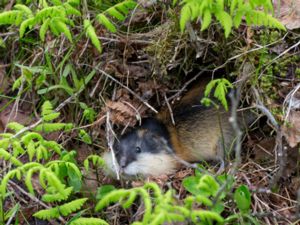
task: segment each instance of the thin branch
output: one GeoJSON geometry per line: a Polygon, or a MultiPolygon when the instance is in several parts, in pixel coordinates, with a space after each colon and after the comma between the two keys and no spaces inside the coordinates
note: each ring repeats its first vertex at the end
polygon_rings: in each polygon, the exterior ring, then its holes
{"type": "Polygon", "coordinates": [[[124,88],[129,92],[135,97],[139,100],[150,109],[154,112],[157,113],[158,113],[158,111],[143,99],[137,94],[129,88],[116,79],[112,76],[104,71],[97,67],[93,68],[97,70],[107,77],[119,85],[124,88]]]}

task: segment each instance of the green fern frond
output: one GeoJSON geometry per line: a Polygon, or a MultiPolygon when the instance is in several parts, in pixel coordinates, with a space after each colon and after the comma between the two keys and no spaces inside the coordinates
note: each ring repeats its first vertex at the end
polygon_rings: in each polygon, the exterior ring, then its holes
{"type": "Polygon", "coordinates": [[[25,184],[30,194],[34,195],[34,190],[31,179],[32,179],[32,176],[35,171],[36,173],[36,169],[31,169],[27,171],[25,179],[25,184]]]}
{"type": "Polygon", "coordinates": [[[52,5],[59,6],[57,5],[62,5],[62,1],[60,0],[52,0],[50,1],[54,4],[52,5]]]}
{"type": "MultiPolygon", "coordinates": [[[[9,180],[14,178],[15,177],[19,179],[20,179],[21,175],[21,173],[20,169],[13,169],[3,176],[3,177],[0,184],[0,192],[2,196],[5,196],[8,182],[9,182],[9,180]]],[[[1,152],[1,148],[0,150],[1,152]]]]}
{"type": "MultiPolygon", "coordinates": [[[[21,76],[15,80],[13,84],[12,89],[13,91],[19,88],[21,85],[23,81],[23,76],[21,76]]],[[[0,26],[1,24],[1,23],[0,21],[0,26]]],[[[1,17],[1,13],[0,16],[1,17]]],[[[0,19],[1,20],[1,18],[0,19]]]]}
{"type": "Polygon", "coordinates": [[[114,5],[106,10],[102,13],[98,14],[97,17],[96,17],[100,24],[104,25],[108,30],[112,32],[116,32],[116,28],[114,24],[108,19],[106,15],[108,14],[109,15],[120,21],[123,21],[126,17],[131,9],[135,8],[137,4],[135,1],[130,0],[126,0],[124,1],[114,5]]]}
{"type": "Polygon", "coordinates": [[[22,166],[23,164],[22,162],[18,160],[18,159],[2,148],[0,148],[0,158],[4,158],[2,159],[9,161],[16,166],[22,166]]]}
{"type": "Polygon", "coordinates": [[[123,201],[125,202],[121,203],[121,204],[124,209],[125,207],[125,209],[130,207],[134,202],[137,196],[137,192],[130,192],[129,195],[128,195],[126,200],[124,199],[123,201]]]}
{"type": "Polygon", "coordinates": [[[107,10],[106,11],[108,14],[114,17],[120,21],[123,21],[125,18],[125,16],[114,7],[112,7],[107,10]]]}
{"type": "Polygon", "coordinates": [[[42,145],[48,149],[49,150],[54,150],[54,152],[55,152],[60,155],[61,155],[62,146],[56,142],[54,141],[48,141],[44,140],[42,143],[42,145]]]}
{"type": "Polygon", "coordinates": [[[7,11],[0,13],[0,25],[18,25],[22,22],[23,18],[23,12],[19,10],[10,10],[12,11],[7,11]]]}
{"type": "Polygon", "coordinates": [[[86,218],[82,217],[80,218],[79,218],[71,222],[70,225],[110,225],[107,222],[101,219],[95,218],[86,218]]]}
{"type": "Polygon", "coordinates": [[[32,28],[35,24],[36,22],[34,18],[32,17],[33,18],[29,18],[23,21],[20,26],[19,33],[19,34],[21,38],[23,37],[27,27],[32,28]]]}
{"type": "Polygon", "coordinates": [[[27,14],[27,17],[33,17],[33,14],[31,9],[25,5],[21,4],[17,4],[13,6],[15,7],[14,8],[18,10],[23,12],[23,13],[27,14]]]}
{"type": "Polygon", "coordinates": [[[38,162],[42,160],[42,159],[46,160],[49,159],[50,155],[48,151],[43,145],[39,145],[36,149],[36,159],[38,162]]]}
{"type": "Polygon", "coordinates": [[[16,132],[17,132],[24,128],[24,126],[16,122],[10,122],[9,124],[8,122],[7,128],[8,128],[15,131],[16,132]]]}
{"type": "Polygon", "coordinates": [[[68,203],[58,206],[59,208],[60,213],[65,216],[66,216],[80,209],[83,205],[88,199],[86,198],[82,198],[80,199],[74,200],[68,203]]]}
{"type": "Polygon", "coordinates": [[[115,33],[117,30],[114,24],[111,22],[110,21],[104,14],[98,14],[96,18],[97,18],[98,22],[106,27],[110,32],[115,33]]]}
{"type": "Polygon", "coordinates": [[[80,4],[80,0],[68,0],[67,3],[68,3],[75,6],[79,6],[80,4]]]}
{"type": "Polygon", "coordinates": [[[209,96],[213,88],[216,87],[214,93],[214,97],[220,101],[226,110],[228,110],[228,105],[226,97],[229,88],[233,88],[233,86],[227,79],[223,78],[219,79],[215,79],[209,82],[206,87],[205,89],[204,96],[207,97],[209,96]]]}
{"type": "MultiPolygon", "coordinates": [[[[223,224],[224,222],[224,218],[223,218],[217,213],[212,211],[204,210],[200,210],[198,211],[192,211],[191,214],[191,218],[194,223],[198,223],[199,219],[202,221],[215,221],[218,223],[223,224]]],[[[211,223],[213,222],[209,222],[211,223]]]]}
{"type": "Polygon", "coordinates": [[[203,30],[207,29],[211,22],[212,18],[211,11],[206,9],[204,12],[203,20],[202,23],[201,27],[201,31],[205,31],[203,30]]]}
{"type": "Polygon", "coordinates": [[[22,146],[19,140],[13,140],[12,142],[13,152],[13,156],[16,157],[20,156],[20,155],[25,153],[25,151],[22,146]]]}
{"type": "Polygon", "coordinates": [[[87,172],[89,169],[89,165],[90,161],[92,162],[94,166],[96,166],[103,167],[105,164],[104,158],[103,160],[99,155],[89,155],[84,161],[84,167],[86,170],[87,172]]]}
{"type": "Polygon", "coordinates": [[[120,201],[120,200],[125,198],[130,195],[130,191],[123,189],[116,189],[118,190],[114,190],[105,195],[97,204],[95,208],[96,211],[100,211],[101,210],[110,204],[113,203],[120,201]]]}
{"type": "Polygon", "coordinates": [[[88,144],[92,144],[92,140],[90,136],[85,130],[81,129],[79,131],[79,136],[83,142],[88,144]]]}
{"type": "Polygon", "coordinates": [[[219,21],[223,28],[225,32],[225,37],[228,37],[232,29],[232,26],[233,24],[231,16],[226,12],[221,10],[219,10],[215,12],[215,15],[218,21],[219,21]]]}
{"type": "Polygon", "coordinates": [[[67,200],[71,194],[73,190],[73,187],[69,187],[65,189],[65,194],[64,196],[59,193],[49,194],[47,194],[47,193],[42,196],[42,200],[46,202],[60,202],[64,200],[67,200]]]}
{"type": "Polygon", "coordinates": [[[51,18],[65,18],[66,16],[66,12],[63,7],[53,6],[51,7],[45,7],[41,10],[36,13],[35,18],[36,19],[38,23],[42,23],[44,19],[51,18]]]}
{"type": "Polygon", "coordinates": [[[57,18],[53,18],[52,21],[51,21],[56,28],[56,30],[60,33],[58,34],[62,33],[66,34],[65,35],[69,40],[70,42],[74,41],[72,39],[72,35],[68,27],[65,22],[64,23],[61,19],[57,18]]]}
{"type": "Polygon", "coordinates": [[[29,161],[32,161],[34,156],[36,153],[36,151],[35,142],[31,140],[28,144],[27,147],[27,153],[29,157],[29,161]]]}
{"type": "Polygon", "coordinates": [[[30,141],[35,139],[39,141],[42,141],[43,139],[43,137],[39,134],[34,132],[30,132],[26,134],[21,138],[21,140],[26,146],[28,145],[30,141]]]}
{"type": "Polygon", "coordinates": [[[47,31],[49,27],[50,18],[47,18],[42,24],[40,28],[39,35],[41,40],[43,41],[45,40],[45,36],[47,31]]]}
{"type": "Polygon", "coordinates": [[[7,150],[10,145],[10,138],[4,138],[0,140],[0,145],[2,149],[7,150]]]}
{"type": "Polygon", "coordinates": [[[84,29],[85,27],[87,38],[88,36],[91,40],[93,44],[100,53],[102,52],[102,49],[101,44],[98,38],[94,28],[91,23],[90,20],[84,20],[84,29]]]}
{"type": "Polygon", "coordinates": [[[60,216],[59,211],[60,210],[56,207],[54,208],[47,209],[45,210],[41,210],[33,214],[33,216],[43,220],[48,220],[58,218],[60,216]]]}
{"type": "Polygon", "coordinates": [[[183,6],[181,10],[180,19],[180,28],[181,32],[183,32],[188,21],[190,21],[191,17],[191,10],[190,5],[186,4],[188,5],[183,6]]]}
{"type": "MultiPolygon", "coordinates": [[[[52,132],[64,130],[66,125],[65,123],[43,123],[39,125],[34,128],[34,131],[39,132],[51,133],[52,132]]],[[[45,117],[47,117],[52,115],[48,115],[45,117]]]]}
{"type": "Polygon", "coordinates": [[[41,114],[43,118],[45,116],[53,113],[53,107],[50,101],[45,101],[42,106],[42,110],[41,114]]]}
{"type": "Polygon", "coordinates": [[[58,178],[53,172],[48,171],[46,172],[47,176],[47,179],[48,183],[58,191],[62,196],[67,197],[67,193],[65,191],[65,186],[58,178]]]}
{"type": "Polygon", "coordinates": [[[186,26],[189,21],[197,21],[200,19],[202,20],[201,31],[207,29],[211,22],[212,16],[215,16],[220,23],[225,32],[225,37],[228,37],[232,29],[232,26],[237,27],[236,28],[240,26],[243,16],[245,16],[248,25],[262,25],[279,29],[285,30],[285,27],[276,19],[267,13],[273,12],[273,8],[271,0],[260,1],[252,0],[248,1],[242,0],[234,0],[227,2],[223,0],[205,0],[201,1],[195,0],[181,0],[181,6],[182,4],[180,19],[180,29],[182,33],[186,26]]]}
{"type": "Polygon", "coordinates": [[[80,11],[75,8],[68,2],[67,2],[62,5],[65,7],[66,13],[68,15],[74,15],[81,16],[81,15],[80,11]]]}

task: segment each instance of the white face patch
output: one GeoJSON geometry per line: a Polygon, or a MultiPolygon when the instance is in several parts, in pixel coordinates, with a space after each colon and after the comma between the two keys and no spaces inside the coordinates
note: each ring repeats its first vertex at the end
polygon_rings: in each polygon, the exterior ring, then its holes
{"type": "Polygon", "coordinates": [[[116,166],[114,166],[113,161],[112,155],[111,154],[113,153],[109,152],[105,152],[102,156],[102,157],[106,163],[106,166],[104,168],[104,172],[108,175],[113,177],[117,177],[116,173],[116,169],[119,170],[119,166],[117,162],[116,161],[116,166]]]}
{"type": "Polygon", "coordinates": [[[149,153],[141,153],[140,155],[139,153],[137,160],[132,162],[125,168],[124,169],[124,174],[127,175],[133,176],[137,175],[150,176],[158,176],[164,174],[168,174],[173,173],[175,172],[177,167],[177,162],[175,158],[170,155],[165,153],[157,153],[153,154],[149,153]]]}

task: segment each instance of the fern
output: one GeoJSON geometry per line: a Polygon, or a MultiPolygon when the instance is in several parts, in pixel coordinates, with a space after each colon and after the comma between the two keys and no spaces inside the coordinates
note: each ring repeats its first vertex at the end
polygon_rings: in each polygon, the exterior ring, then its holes
{"type": "Polygon", "coordinates": [[[54,112],[52,105],[49,101],[45,101],[43,105],[42,106],[42,113],[41,111],[42,119],[45,121],[51,121],[59,117],[60,113],[58,112],[54,112]]]}
{"type": "Polygon", "coordinates": [[[107,222],[101,219],[95,218],[85,218],[81,217],[81,218],[76,219],[69,224],[72,225],[110,225],[107,222]]]}
{"type": "Polygon", "coordinates": [[[89,156],[85,159],[83,164],[84,164],[85,169],[88,171],[89,169],[89,165],[90,161],[92,162],[94,166],[96,166],[103,167],[105,164],[104,158],[103,160],[100,156],[96,155],[91,155],[89,156]]]}
{"type": "MultiPolygon", "coordinates": [[[[192,196],[188,195],[183,201],[183,204],[178,203],[176,198],[172,190],[168,190],[165,194],[155,183],[147,183],[142,187],[133,188],[126,190],[124,189],[112,190],[101,198],[95,208],[96,211],[100,211],[111,204],[117,202],[125,209],[132,206],[138,197],[143,201],[145,210],[141,221],[135,221],[132,225],[154,224],[158,225],[168,223],[191,221],[196,224],[200,222],[204,224],[224,224],[224,219],[221,215],[223,209],[221,200],[225,198],[224,193],[220,196],[218,201],[215,204],[211,198],[215,197],[220,189],[220,185],[215,178],[209,175],[203,175],[196,172],[196,177],[189,177],[184,180],[183,185],[188,191],[192,191],[192,196]],[[207,208],[205,210],[201,209],[203,207],[207,208]],[[198,205],[196,208],[194,204],[198,205]]],[[[220,179],[224,181],[220,175],[220,179]]],[[[241,193],[238,197],[242,197],[241,193]]],[[[233,184],[229,182],[228,185],[233,184]]]]}
{"type": "MultiPolygon", "coordinates": [[[[180,30],[184,31],[186,24],[190,21],[196,21],[201,20],[201,31],[202,31],[208,28],[212,20],[212,16],[214,15],[221,25],[224,30],[225,37],[228,37],[231,31],[233,26],[237,28],[240,26],[243,16],[245,16],[246,21],[248,25],[256,25],[258,26],[262,25],[283,30],[285,30],[285,28],[278,20],[271,16],[268,12],[273,12],[272,4],[270,0],[260,1],[252,0],[248,1],[242,0],[233,0],[226,2],[222,0],[205,0],[201,1],[195,0],[182,0],[181,3],[182,6],[180,16],[180,30]],[[263,7],[264,11],[260,11],[263,7]]],[[[177,0],[172,3],[176,4],[177,0]]]]}
{"type": "Polygon", "coordinates": [[[7,128],[8,128],[16,132],[17,132],[24,128],[24,126],[16,122],[10,122],[9,124],[8,122],[7,128]]]}
{"type": "Polygon", "coordinates": [[[42,200],[46,202],[60,202],[64,200],[67,200],[71,194],[73,190],[73,187],[69,187],[65,189],[65,195],[61,195],[60,193],[53,193],[45,194],[42,196],[42,200]]]}
{"type": "Polygon", "coordinates": [[[228,105],[226,97],[228,92],[229,87],[230,88],[233,88],[233,86],[227,79],[223,78],[219,79],[215,79],[209,82],[206,87],[205,89],[204,96],[208,98],[213,88],[215,87],[214,93],[214,97],[220,101],[226,110],[228,110],[228,105]]]}
{"type": "Polygon", "coordinates": [[[75,200],[74,200],[70,202],[63,205],[61,205],[60,204],[59,209],[62,215],[66,216],[70,214],[75,211],[79,210],[87,200],[87,198],[83,198],[75,200]]]}
{"type": "Polygon", "coordinates": [[[9,161],[16,166],[20,166],[23,165],[21,161],[19,161],[16,157],[12,156],[9,152],[6,151],[2,148],[0,148],[0,158],[4,158],[2,159],[9,161]]]}
{"type": "Polygon", "coordinates": [[[19,31],[21,37],[23,37],[27,29],[28,28],[32,29],[37,25],[41,25],[39,34],[42,41],[44,41],[47,30],[51,30],[54,35],[58,36],[63,33],[68,38],[71,43],[72,41],[72,35],[69,26],[74,26],[74,22],[67,17],[72,16],[81,16],[81,12],[74,7],[79,5],[79,1],[69,1],[62,3],[61,1],[57,1],[53,2],[55,6],[49,6],[46,1],[41,1],[40,5],[41,9],[34,11],[25,5],[21,4],[17,4],[14,6],[14,10],[9,11],[0,13],[0,24],[9,25],[13,25],[20,26],[19,31]]]}
{"type": "Polygon", "coordinates": [[[76,211],[81,208],[84,203],[86,202],[87,198],[81,198],[83,199],[78,199],[62,205],[58,206],[57,207],[39,211],[32,215],[40,219],[47,220],[53,219],[57,218],[62,215],[66,216],[75,211],[76,211]]]}
{"type": "Polygon", "coordinates": [[[48,220],[52,219],[57,218],[60,216],[59,211],[60,210],[56,207],[57,208],[52,208],[44,210],[40,210],[32,215],[40,219],[44,220],[48,220]]]}
{"type": "Polygon", "coordinates": [[[102,49],[101,44],[98,38],[94,28],[89,20],[84,20],[84,29],[86,30],[86,34],[91,40],[93,44],[100,53],[102,52],[102,49]]]}
{"type": "Polygon", "coordinates": [[[109,31],[114,32],[116,31],[116,28],[114,24],[108,19],[106,15],[109,15],[120,21],[123,21],[126,17],[128,15],[129,11],[130,10],[136,7],[136,2],[131,0],[126,0],[124,1],[119,3],[109,8],[102,13],[98,14],[96,18],[97,18],[99,23],[105,26],[109,31]]]}
{"type": "Polygon", "coordinates": [[[83,142],[88,144],[92,144],[92,140],[90,136],[85,130],[81,129],[79,131],[79,136],[83,142]]]}
{"type": "Polygon", "coordinates": [[[110,32],[114,33],[118,30],[117,29],[113,23],[111,22],[110,21],[104,14],[98,14],[97,17],[98,22],[106,27],[110,32]]]}

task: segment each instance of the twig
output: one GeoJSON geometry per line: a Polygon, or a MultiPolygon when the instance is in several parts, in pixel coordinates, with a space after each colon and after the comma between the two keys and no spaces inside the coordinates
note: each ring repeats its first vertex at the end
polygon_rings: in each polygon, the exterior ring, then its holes
{"type": "Polygon", "coordinates": [[[93,68],[97,70],[107,77],[119,85],[124,88],[133,95],[145,105],[154,112],[157,113],[158,113],[158,111],[143,99],[137,94],[129,88],[113,77],[109,74],[97,67],[93,68]]]}
{"type": "Polygon", "coordinates": [[[194,81],[201,75],[205,72],[206,72],[205,68],[204,70],[202,70],[191,79],[185,83],[181,89],[175,94],[171,96],[166,100],[171,101],[175,98],[179,97],[184,90],[185,92],[186,87],[191,83],[194,81]]]}
{"type": "Polygon", "coordinates": [[[253,91],[255,98],[256,96],[256,107],[261,110],[264,115],[266,115],[269,120],[273,126],[277,134],[276,137],[276,144],[274,148],[278,158],[277,159],[279,166],[278,170],[274,176],[270,183],[269,188],[273,187],[278,181],[280,177],[282,177],[285,168],[286,162],[286,158],[287,154],[286,152],[287,148],[283,146],[282,139],[282,135],[281,128],[272,114],[263,104],[261,100],[259,95],[258,90],[253,87],[252,88],[252,93],[253,91]]]}
{"type": "Polygon", "coordinates": [[[173,112],[168,100],[165,93],[164,94],[164,98],[168,108],[170,114],[171,120],[173,125],[175,125],[175,122],[173,112]]]}
{"type": "Polygon", "coordinates": [[[270,65],[274,63],[274,62],[285,54],[287,53],[294,48],[296,48],[299,44],[300,46],[300,41],[298,42],[287,49],[283,52],[281,53],[276,57],[269,63],[267,64],[264,70],[260,73],[259,78],[260,78],[270,65]]]}
{"type": "Polygon", "coordinates": [[[110,112],[108,109],[106,116],[106,136],[108,145],[112,158],[113,167],[114,167],[116,175],[117,175],[117,180],[120,180],[119,168],[116,160],[115,155],[114,148],[113,148],[115,137],[114,139],[115,134],[112,128],[110,121],[110,112]]]}
{"type": "Polygon", "coordinates": [[[213,70],[213,73],[219,69],[222,68],[231,61],[236,59],[249,53],[263,49],[278,43],[279,42],[284,40],[288,33],[286,33],[282,38],[271,43],[266,45],[257,47],[258,48],[251,49],[247,51],[232,57],[226,60],[226,62],[221,65],[217,67],[213,70]]]}
{"type": "Polygon", "coordinates": [[[285,117],[284,121],[287,121],[291,109],[295,109],[300,108],[300,101],[299,99],[295,99],[294,96],[295,95],[298,90],[299,92],[300,87],[300,83],[290,92],[289,93],[284,100],[283,105],[286,110],[284,110],[285,117]]]}

